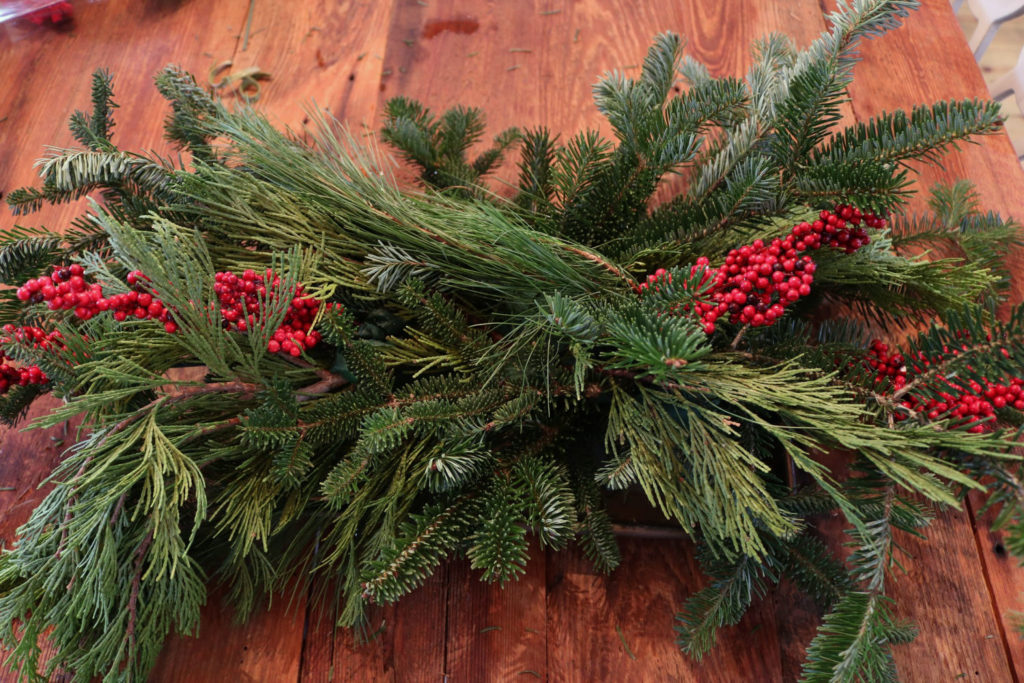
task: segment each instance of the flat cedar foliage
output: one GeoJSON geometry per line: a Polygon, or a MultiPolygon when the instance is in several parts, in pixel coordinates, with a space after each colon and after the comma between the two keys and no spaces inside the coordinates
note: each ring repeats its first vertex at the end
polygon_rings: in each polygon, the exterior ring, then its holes
{"type": "Polygon", "coordinates": [[[0,557],[0,634],[23,678],[44,678],[61,666],[79,680],[144,680],[169,632],[195,633],[209,584],[225,585],[242,618],[288,585],[337,585],[342,625],[359,626],[368,603],[398,601],[454,553],[466,555],[482,580],[505,583],[523,574],[530,537],[555,550],[577,542],[599,570],[612,571],[620,559],[604,499],[605,491],[634,488],[694,538],[710,584],[679,607],[678,644],[685,656],[700,657],[773,584],[786,576],[821,604],[825,617],[806,654],[805,681],[893,680],[892,646],[915,637],[885,593],[906,534],[921,535],[937,507],[958,506],[969,489],[984,491],[1016,549],[1024,548],[1019,457],[1013,453],[1022,420],[1011,390],[1024,356],[1024,310],[996,316],[1009,288],[1004,256],[1019,238],[1016,224],[980,210],[967,183],[934,189],[930,215],[901,214],[912,187],[911,162],[932,162],[957,143],[1001,128],[997,105],[973,100],[934,103],[837,130],[860,41],[896,28],[917,3],[910,0],[856,0],[830,16],[831,28],[802,52],[781,34],[754,43],[754,64],[744,78],[712,77],[671,32],[656,36],[637,79],[610,72],[593,91],[615,139],[588,130],[564,139],[543,129],[503,131],[483,146],[484,114],[461,106],[439,113],[400,97],[388,102],[382,138],[421,173],[422,188],[398,188],[380,154],[359,147],[338,123],[315,111],[308,131],[281,132],[249,106],[227,107],[173,66],[155,78],[170,106],[165,135],[186,154],[169,159],[116,147],[112,77],[101,71],[94,77],[92,110],[70,118],[79,149],[53,149],[40,165],[41,186],[11,192],[6,200],[16,214],[89,195],[100,199],[62,233],[16,226],[0,243],[0,317],[9,366],[39,368],[46,381],[13,384],[0,399],[1,415],[13,424],[40,392],[51,391],[65,402],[30,428],[81,419],[80,435],[51,476],[55,486],[0,557]],[[887,219],[858,249],[808,248],[814,280],[767,324],[751,324],[733,298],[712,325],[696,313],[735,248],[758,251],[843,204],[887,219]],[[141,270],[136,290],[163,303],[174,325],[147,318],[49,307],[14,288],[74,265],[107,296],[130,293],[125,274],[141,270]],[[294,356],[273,345],[297,285],[321,305],[313,327],[324,340],[294,356]],[[214,273],[268,272],[281,279],[242,310],[243,331],[220,312],[214,273]],[[834,509],[845,517],[851,554],[838,558],[813,531],[814,516],[834,509]],[[884,358],[868,343],[882,328],[920,331],[884,358]],[[495,193],[483,181],[507,156],[518,159],[518,178],[495,193]],[[822,461],[836,451],[849,455],[850,476],[836,479],[822,461]],[[15,331],[34,326],[61,337],[45,348],[15,331]],[[40,674],[37,639],[45,632],[56,653],[40,674]],[[668,177],[679,194],[652,209],[651,196],[668,177]],[[180,367],[198,368],[199,381],[174,380],[180,367]]]}

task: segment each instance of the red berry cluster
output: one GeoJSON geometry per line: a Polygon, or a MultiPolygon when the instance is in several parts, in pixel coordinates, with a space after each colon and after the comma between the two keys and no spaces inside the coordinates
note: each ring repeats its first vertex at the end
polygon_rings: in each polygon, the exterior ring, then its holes
{"type": "MultiPolygon", "coordinates": [[[[0,394],[4,394],[16,385],[25,386],[31,384],[44,385],[48,380],[46,374],[37,366],[18,367],[11,364],[10,358],[0,349],[0,394]]],[[[30,343],[36,348],[47,350],[56,346],[63,347],[60,333],[56,331],[48,333],[38,327],[32,326],[19,327],[8,324],[3,327],[4,336],[0,338],[0,345],[14,342],[23,343],[30,343]]]]}
{"type": "Polygon", "coordinates": [[[7,355],[0,350],[0,394],[5,394],[15,385],[25,386],[31,384],[45,384],[48,380],[47,376],[38,366],[18,367],[11,364],[7,355]]]}
{"type": "Polygon", "coordinates": [[[886,225],[886,220],[871,213],[865,213],[854,207],[846,205],[838,205],[834,212],[822,211],[819,215],[819,219],[810,224],[802,223],[794,229],[794,234],[799,228],[799,234],[806,243],[809,238],[813,241],[812,235],[818,236],[821,245],[834,247],[851,254],[870,242],[870,237],[862,225],[870,228],[883,229],[886,225]]]}
{"type": "Polygon", "coordinates": [[[33,348],[47,350],[54,348],[65,348],[61,333],[57,331],[47,332],[38,326],[17,326],[9,324],[3,326],[4,336],[0,337],[0,344],[18,343],[25,344],[31,344],[33,348]]]}
{"type": "Polygon", "coordinates": [[[648,274],[646,281],[641,283],[637,286],[640,293],[650,290],[657,291],[660,283],[664,282],[671,283],[672,279],[670,274],[665,268],[659,268],[652,274],[648,274]]]}
{"type": "Polygon", "coordinates": [[[126,277],[127,284],[132,288],[130,292],[114,295],[108,299],[108,310],[112,310],[115,320],[120,322],[130,317],[156,320],[163,323],[165,330],[169,333],[177,332],[178,326],[173,320],[171,311],[155,296],[155,292],[151,292],[148,284],[149,280],[141,271],[131,271],[126,277]]]}
{"type": "MultiPolygon", "coordinates": [[[[304,350],[314,348],[322,339],[321,334],[311,328],[322,301],[304,295],[303,286],[298,284],[292,292],[280,291],[281,279],[268,269],[264,276],[247,269],[241,276],[228,272],[216,272],[214,288],[219,300],[224,328],[245,332],[257,323],[260,308],[259,301],[287,295],[291,300],[283,321],[268,343],[268,350],[273,353],[283,352],[298,357],[304,350]]],[[[73,310],[78,319],[87,320],[100,313],[111,312],[118,322],[129,318],[150,319],[162,322],[167,333],[175,333],[178,329],[171,312],[149,287],[149,278],[140,271],[131,271],[126,279],[131,291],[104,298],[101,285],[86,282],[81,264],[55,267],[50,275],[31,279],[16,290],[18,300],[33,303],[45,303],[50,310],[73,310]]],[[[58,344],[63,347],[60,332],[47,333],[39,327],[17,327],[7,324],[3,329],[7,336],[0,337],[0,345],[14,342],[31,343],[37,348],[48,349],[58,344]]],[[[7,363],[8,357],[0,350],[0,395],[14,384],[41,384],[47,381],[46,375],[36,366],[19,368],[7,363]]],[[[342,304],[333,304],[340,310],[342,304]]]]}
{"type": "MultiPolygon", "coordinates": [[[[706,273],[713,282],[706,301],[696,302],[695,307],[707,334],[713,333],[717,319],[727,315],[730,322],[760,326],[772,325],[783,314],[785,307],[810,294],[816,263],[808,256],[800,256],[801,252],[818,249],[822,246],[832,246],[852,254],[870,240],[862,225],[879,229],[885,226],[885,220],[870,213],[864,213],[850,206],[840,205],[833,211],[822,211],[813,223],[803,222],[795,226],[787,237],[774,239],[767,243],[760,239],[729,252],[723,265],[717,269],[707,268],[706,273]]],[[[653,289],[669,274],[663,269],[659,269],[638,286],[641,293],[653,289]]],[[[691,270],[709,265],[708,259],[702,256],[691,270]]]]}
{"type": "Polygon", "coordinates": [[[68,310],[75,309],[79,316],[85,318],[95,302],[102,298],[102,291],[100,285],[87,285],[83,277],[84,271],[81,265],[75,264],[69,266],[54,266],[52,274],[29,280],[16,290],[18,300],[34,303],[46,302],[50,310],[68,310]]]}
{"type": "Polygon", "coordinates": [[[133,288],[131,292],[104,297],[101,285],[86,282],[82,266],[78,264],[67,266],[54,266],[52,274],[29,280],[15,292],[20,300],[35,303],[45,302],[49,310],[73,310],[76,317],[85,321],[102,312],[111,311],[117,321],[123,321],[128,318],[153,319],[162,322],[169,333],[176,332],[177,328],[164,304],[145,289],[145,277],[137,270],[127,275],[128,284],[133,288]]]}
{"type": "Polygon", "coordinates": [[[704,324],[713,324],[720,317],[728,315],[730,322],[762,326],[773,324],[777,318],[781,317],[786,306],[810,294],[816,265],[809,256],[797,256],[797,251],[792,245],[793,235],[783,239],[774,239],[768,246],[761,240],[730,251],[726,257],[725,264],[716,272],[711,303],[698,304],[698,309],[702,309],[704,324]]]}
{"type": "MultiPolygon", "coordinates": [[[[79,319],[87,320],[102,312],[111,312],[116,320],[123,321],[129,318],[150,319],[161,322],[168,333],[175,333],[178,328],[172,313],[156,295],[149,285],[149,278],[140,271],[132,271],[126,278],[131,291],[104,298],[101,285],[86,282],[81,264],[55,266],[51,275],[30,279],[15,292],[19,300],[34,303],[45,303],[50,310],[72,310],[79,319]]],[[[299,357],[304,349],[313,349],[321,340],[321,333],[310,329],[321,304],[319,300],[303,295],[303,286],[299,285],[290,293],[279,292],[281,279],[268,269],[263,276],[247,269],[241,276],[228,272],[216,272],[214,288],[219,300],[224,328],[245,332],[255,323],[259,314],[259,299],[281,295],[291,297],[291,302],[282,324],[268,344],[271,353],[283,352],[299,357]]]]}
{"type": "Polygon", "coordinates": [[[879,340],[872,340],[869,349],[867,363],[876,373],[875,383],[879,384],[891,378],[894,390],[898,390],[905,386],[907,379],[907,368],[903,355],[897,351],[890,355],[888,345],[879,340]]]}
{"type": "MultiPolygon", "coordinates": [[[[967,431],[971,433],[981,433],[995,428],[990,420],[996,409],[1010,407],[1024,411],[1024,378],[1015,377],[1010,379],[1008,383],[997,383],[984,380],[984,384],[972,380],[965,386],[950,383],[948,391],[938,391],[938,397],[921,397],[910,393],[899,404],[908,410],[925,413],[931,421],[947,416],[954,427],[968,427],[967,431]]],[[[898,420],[906,420],[910,415],[899,411],[894,417],[898,420]]]]}
{"type": "MultiPolygon", "coordinates": [[[[267,300],[269,283],[270,297],[277,295],[280,288],[280,278],[269,269],[262,276],[251,270],[245,270],[241,276],[228,272],[220,272],[215,275],[214,290],[220,301],[225,328],[234,328],[243,332],[251,328],[258,321],[259,299],[267,300]]],[[[291,294],[291,302],[282,324],[275,332],[268,344],[268,349],[271,353],[284,352],[292,356],[300,356],[303,350],[314,348],[321,339],[320,333],[310,329],[321,304],[320,300],[303,296],[303,287],[300,283],[291,294]]]]}
{"type": "MultiPolygon", "coordinates": [[[[1024,411],[1024,378],[1014,377],[1002,382],[991,381],[983,377],[980,382],[972,380],[965,383],[939,377],[933,381],[930,393],[910,391],[903,396],[899,404],[906,411],[897,411],[894,416],[897,421],[909,419],[911,412],[923,414],[930,420],[949,418],[953,427],[966,427],[969,433],[981,433],[993,429],[991,419],[997,409],[1010,408],[1024,411]]],[[[943,346],[943,353],[930,359],[922,351],[908,362],[899,351],[890,355],[888,346],[875,339],[869,348],[868,363],[876,372],[876,383],[891,379],[894,392],[904,388],[916,375],[926,372],[929,367],[968,349],[968,345],[962,345],[960,349],[943,346]]],[[[1009,357],[1009,352],[1002,348],[1003,355],[1009,357]]]]}

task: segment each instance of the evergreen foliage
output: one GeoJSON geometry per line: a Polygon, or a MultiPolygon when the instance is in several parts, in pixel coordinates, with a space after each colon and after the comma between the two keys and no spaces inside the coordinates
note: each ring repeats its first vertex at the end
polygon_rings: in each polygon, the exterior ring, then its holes
{"type": "Polygon", "coordinates": [[[531,538],[556,551],[576,542],[598,570],[611,571],[620,558],[603,491],[634,488],[696,539],[710,583],[682,606],[677,626],[680,649],[698,658],[773,585],[785,577],[827,610],[802,672],[807,681],[893,680],[892,646],[914,638],[885,591],[907,535],[920,535],[936,507],[956,506],[970,488],[985,491],[1014,552],[1024,552],[1024,509],[1017,443],[1024,420],[1011,404],[969,428],[947,410],[932,417],[910,403],[1019,373],[1024,347],[1024,308],[1000,319],[1009,281],[1004,258],[1020,238],[1016,223],[981,211],[968,184],[935,189],[928,216],[903,217],[914,161],[934,162],[947,147],[1000,127],[996,105],[973,101],[935,103],[836,131],[860,40],[894,29],[916,4],[911,0],[856,0],[830,16],[832,28],[803,52],[781,35],[759,40],[746,78],[713,78],[669,32],[656,38],[636,79],[612,71],[593,90],[615,140],[589,129],[562,140],[544,128],[501,131],[487,150],[471,155],[486,130],[482,111],[458,106],[439,115],[405,97],[388,102],[382,137],[420,172],[421,191],[400,190],[384,164],[320,112],[303,137],[279,131],[249,107],[229,109],[172,66],[157,76],[157,88],[170,104],[165,136],[190,157],[188,164],[122,150],[113,143],[113,79],[97,71],[91,113],[74,113],[70,127],[83,149],[54,151],[40,165],[41,185],[7,195],[16,214],[98,192],[101,198],[65,234],[21,226],[0,236],[0,282],[15,285],[75,263],[107,293],[131,293],[124,274],[140,270],[147,279],[134,287],[174,311],[172,329],[148,319],[81,316],[8,291],[0,303],[0,322],[60,330],[62,345],[44,349],[10,335],[1,342],[7,359],[44,370],[49,383],[18,386],[0,398],[0,417],[14,422],[44,389],[66,401],[31,427],[82,417],[81,435],[52,476],[54,486],[0,560],[0,637],[27,679],[39,666],[38,636],[49,629],[54,654],[42,678],[63,666],[79,680],[143,680],[169,632],[196,633],[208,582],[223,583],[242,617],[297,578],[337,585],[341,625],[360,625],[369,602],[394,602],[417,587],[450,555],[463,554],[484,580],[505,583],[523,574],[531,538]],[[889,225],[858,250],[815,250],[813,286],[772,325],[704,324],[691,312],[713,292],[711,274],[731,248],[776,238],[841,202],[888,215],[889,225]],[[901,387],[871,369],[867,325],[914,323],[926,314],[936,321],[906,343],[905,358],[936,360],[901,387]],[[223,319],[213,274],[248,270],[279,276],[282,296],[261,292],[244,333],[223,319]],[[325,343],[287,355],[272,346],[299,284],[322,305],[314,322],[325,343]],[[814,534],[815,516],[833,509],[844,515],[851,552],[844,560],[814,534]],[[481,183],[516,145],[520,156],[508,198],[481,183]],[[856,456],[848,478],[833,477],[824,457],[835,450],[856,456]],[[654,209],[651,196],[673,174],[683,189],[654,209]],[[172,368],[200,368],[202,381],[172,379],[172,368]]]}

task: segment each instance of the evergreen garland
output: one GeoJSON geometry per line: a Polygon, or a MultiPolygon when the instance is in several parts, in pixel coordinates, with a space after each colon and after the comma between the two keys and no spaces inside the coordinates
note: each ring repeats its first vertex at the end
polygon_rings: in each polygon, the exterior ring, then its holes
{"type": "Polygon", "coordinates": [[[280,132],[252,108],[228,109],[173,66],[156,78],[172,109],[164,130],[190,162],[121,150],[113,143],[113,79],[101,70],[93,79],[93,112],[73,114],[70,128],[83,149],[54,151],[40,166],[41,186],[11,192],[6,199],[17,215],[98,192],[101,198],[63,234],[17,226],[0,240],[2,347],[0,416],[14,423],[38,394],[50,390],[66,402],[32,426],[50,426],[79,415],[84,431],[51,477],[55,485],[0,559],[0,636],[24,678],[46,677],[62,666],[80,680],[143,680],[169,632],[195,633],[209,581],[225,584],[242,616],[295,579],[329,578],[340,587],[342,625],[360,625],[368,602],[394,602],[420,585],[450,554],[464,554],[484,580],[504,583],[523,574],[530,535],[554,550],[577,542],[599,570],[612,571],[620,559],[601,490],[633,487],[695,538],[710,584],[682,606],[677,627],[681,651],[698,658],[772,585],[786,576],[828,610],[803,667],[806,681],[893,680],[892,646],[914,638],[885,591],[906,534],[920,535],[938,507],[959,505],[968,489],[984,490],[1014,551],[1024,548],[1019,442],[1023,404],[1024,308],[998,318],[1009,284],[1004,257],[1020,237],[1016,223],[981,211],[968,184],[934,189],[928,216],[904,216],[911,161],[933,162],[948,147],[1001,127],[997,105],[979,101],[939,102],[835,131],[861,40],[896,28],[916,1],[856,0],[830,16],[831,28],[803,52],[777,34],[754,44],[755,63],[745,78],[712,78],[672,33],[656,37],[637,80],[613,71],[595,87],[596,104],[615,130],[614,142],[588,130],[562,141],[545,129],[504,131],[479,155],[468,154],[487,129],[482,111],[458,107],[437,115],[418,102],[396,97],[386,108],[383,138],[420,171],[422,190],[398,189],[387,166],[321,113],[303,137],[280,132]],[[812,532],[815,515],[831,510],[844,514],[852,553],[836,557],[812,532]],[[514,197],[499,197],[481,182],[517,146],[520,159],[514,197]],[[871,324],[910,326],[923,315],[936,321],[897,349],[870,339],[871,324]],[[852,454],[851,476],[834,479],[821,457],[834,449],[852,454]],[[685,181],[679,195],[652,210],[648,200],[669,174],[685,181]],[[40,675],[37,638],[49,628],[55,655],[40,675]],[[202,381],[172,379],[179,367],[200,368],[202,381]],[[605,437],[595,449],[579,447],[595,429],[605,437]],[[672,96],[678,73],[689,87],[672,96]]]}

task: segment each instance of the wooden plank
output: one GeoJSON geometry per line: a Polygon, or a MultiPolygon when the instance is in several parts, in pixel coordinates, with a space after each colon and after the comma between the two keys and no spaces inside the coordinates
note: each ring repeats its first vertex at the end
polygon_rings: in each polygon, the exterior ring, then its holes
{"type": "MultiPolygon", "coordinates": [[[[977,550],[968,515],[965,511],[949,510],[938,514],[932,525],[923,530],[927,538],[923,541],[901,533],[896,540],[906,553],[897,557],[907,573],[894,569],[887,582],[887,594],[895,601],[894,612],[897,618],[913,622],[920,630],[913,644],[896,646],[893,650],[902,681],[955,680],[1012,680],[1013,670],[1008,664],[998,616],[994,615],[985,578],[980,569],[977,550]]],[[[782,650],[783,681],[798,680],[806,646],[814,636],[820,620],[820,610],[794,587],[784,583],[775,593],[777,622],[782,650]]],[[[849,540],[843,531],[850,526],[839,513],[818,517],[815,528],[834,553],[844,558],[851,550],[843,545],[849,540]]],[[[841,458],[834,458],[828,463],[840,478],[845,464],[841,458]]]]}
{"type": "MultiPolygon", "coordinates": [[[[347,680],[355,682],[370,680],[388,680],[413,683],[443,680],[445,675],[446,627],[446,613],[450,590],[449,569],[442,566],[417,590],[384,610],[387,630],[381,637],[380,675],[361,676],[355,668],[347,680]]],[[[351,640],[346,640],[343,646],[335,645],[335,672],[349,670],[348,660],[352,655],[351,640]]]]}
{"type": "Polygon", "coordinates": [[[780,680],[788,683],[799,680],[807,647],[814,637],[824,612],[803,592],[787,579],[783,579],[769,594],[774,610],[780,654],[780,680]]]}
{"type": "MultiPolygon", "coordinates": [[[[0,498],[0,547],[9,548],[13,545],[17,530],[28,518],[31,512],[52,487],[40,487],[40,480],[59,464],[63,451],[72,445],[74,429],[69,425],[28,432],[17,429],[4,428],[0,442],[0,498]]],[[[39,399],[31,409],[22,426],[60,406],[62,402],[50,396],[44,396],[39,399]]]]}
{"type": "Polygon", "coordinates": [[[548,555],[548,673],[551,680],[564,681],[614,680],[731,682],[738,681],[776,681],[781,679],[780,659],[773,613],[769,602],[757,602],[739,625],[721,630],[719,644],[699,663],[681,655],[674,638],[675,616],[688,596],[705,585],[695,559],[693,544],[685,540],[619,538],[623,564],[608,577],[596,573],[578,549],[548,555]]]}
{"type": "Polygon", "coordinates": [[[395,604],[371,609],[367,641],[358,641],[353,630],[335,627],[336,614],[332,612],[321,619],[313,612],[307,615],[307,626],[299,681],[306,683],[393,681],[416,683],[441,680],[445,673],[445,653],[448,568],[443,565],[418,589],[395,604]]]}
{"type": "Polygon", "coordinates": [[[203,610],[198,638],[171,637],[165,645],[150,677],[151,681],[162,683],[221,683],[225,681],[298,681],[305,617],[305,599],[303,595],[289,610],[288,597],[275,596],[270,609],[258,609],[243,626],[235,622],[233,609],[214,591],[203,610]]]}
{"type": "Polygon", "coordinates": [[[925,531],[927,541],[910,538],[900,542],[913,559],[903,562],[908,574],[897,574],[890,580],[888,593],[896,603],[895,613],[898,617],[911,620],[919,627],[920,633],[913,643],[893,649],[898,669],[907,680],[951,680],[962,675],[966,680],[989,681],[1010,681],[1014,676],[1001,640],[998,620],[992,612],[991,601],[980,565],[974,537],[966,511],[949,510],[941,513],[925,531]]]}
{"type": "MultiPolygon", "coordinates": [[[[981,567],[971,523],[967,511],[947,510],[938,513],[932,524],[923,530],[925,541],[903,533],[895,539],[903,550],[897,558],[907,572],[894,568],[888,579],[886,593],[894,602],[894,614],[899,619],[911,621],[918,627],[919,635],[912,643],[892,648],[901,680],[915,681],[964,680],[993,681],[1016,680],[1006,654],[997,616],[993,614],[990,594],[981,567]]],[[[782,664],[786,681],[797,680],[805,647],[815,635],[818,621],[810,617],[818,611],[809,601],[802,599],[790,609],[781,605],[784,616],[778,613],[779,637],[784,644],[782,664]]],[[[850,526],[838,512],[818,517],[814,527],[833,552],[845,558],[850,552],[844,530],[850,526]]],[[[824,461],[836,478],[846,478],[848,458],[831,453],[824,461]]],[[[786,587],[781,595],[789,591],[798,596],[797,590],[786,587]]]]}
{"type": "Polygon", "coordinates": [[[606,70],[622,69],[628,74],[637,74],[654,34],[669,30],[682,33],[688,40],[687,52],[707,64],[714,74],[743,74],[752,62],[748,50],[750,41],[766,32],[798,27],[805,21],[821,23],[816,2],[766,3],[762,7],[734,0],[718,3],[635,3],[624,0],[590,0],[583,2],[561,3],[539,0],[514,4],[441,0],[422,5],[412,3],[397,14],[389,41],[386,65],[390,70],[382,97],[401,95],[417,98],[438,109],[460,104],[484,107],[494,131],[513,125],[544,125],[567,134],[602,122],[592,103],[592,86],[606,70]]]}
{"type": "Polygon", "coordinates": [[[337,606],[332,604],[317,608],[307,601],[301,663],[298,680],[307,683],[328,683],[334,680],[334,654],[335,644],[338,634],[335,623],[337,619],[337,606]]]}
{"type": "Polygon", "coordinates": [[[968,513],[975,522],[975,536],[992,604],[992,610],[1000,628],[1000,637],[1011,662],[1011,667],[1016,676],[1014,680],[1019,680],[1020,672],[1024,672],[1024,641],[1019,632],[1012,615],[1013,612],[1024,612],[1024,572],[1021,565],[1021,559],[1010,555],[1005,544],[1006,531],[992,531],[992,525],[996,511],[990,510],[975,519],[976,514],[983,507],[984,497],[973,491],[968,498],[968,513]]]}
{"type": "Polygon", "coordinates": [[[531,680],[532,676],[545,681],[548,677],[546,645],[548,639],[545,601],[546,587],[545,553],[533,542],[525,575],[501,588],[481,581],[478,572],[471,570],[467,559],[452,560],[449,569],[449,594],[447,612],[447,653],[445,673],[454,680],[481,681],[531,680]]]}
{"type": "Polygon", "coordinates": [[[300,129],[306,118],[306,109],[314,103],[331,111],[357,133],[365,127],[376,127],[376,111],[387,38],[392,15],[400,3],[314,0],[300,3],[255,2],[247,49],[234,52],[235,69],[258,66],[272,76],[260,90],[259,107],[267,112],[277,125],[300,129]]]}
{"type": "MultiPolygon", "coordinates": [[[[889,578],[887,594],[895,601],[894,612],[897,618],[912,621],[920,632],[913,644],[896,646],[893,650],[902,681],[966,680],[991,681],[1013,680],[1013,670],[1007,660],[999,620],[993,613],[989,592],[980,569],[974,535],[966,512],[951,510],[940,513],[931,526],[924,530],[927,540],[923,541],[901,533],[897,541],[907,554],[898,556],[907,573],[895,569],[889,578]]],[[[793,587],[784,584],[775,594],[777,605],[776,618],[782,650],[783,681],[794,681],[798,679],[805,649],[816,633],[820,611],[793,587]]],[[[839,515],[832,515],[819,520],[816,527],[833,551],[843,556],[848,555],[843,530],[849,526],[839,515]]]]}

